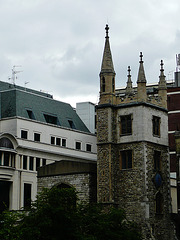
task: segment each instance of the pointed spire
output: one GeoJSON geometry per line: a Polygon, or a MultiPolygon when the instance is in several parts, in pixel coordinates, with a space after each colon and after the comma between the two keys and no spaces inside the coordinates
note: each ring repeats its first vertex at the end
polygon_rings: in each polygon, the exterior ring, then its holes
{"type": "Polygon", "coordinates": [[[131,74],[130,75],[131,71],[130,66],[128,66],[128,73],[127,77],[128,77],[126,90],[126,94],[132,94],[133,90],[132,87],[131,74]]]}
{"type": "Polygon", "coordinates": [[[160,71],[159,81],[159,85],[158,89],[161,90],[166,90],[167,89],[165,77],[164,72],[164,67],[163,69],[164,64],[162,59],[160,65],[161,66],[160,71]]]}
{"type": "Polygon", "coordinates": [[[105,31],[106,30],[105,44],[102,63],[101,70],[101,72],[113,72],[114,74],[114,68],[112,58],[110,47],[109,38],[109,27],[106,23],[105,31]]]}
{"type": "Polygon", "coordinates": [[[146,83],[146,79],[144,69],[143,62],[142,57],[143,59],[143,55],[141,51],[140,54],[140,59],[139,63],[140,63],[138,75],[137,83],[143,82],[141,83],[146,83]]]}

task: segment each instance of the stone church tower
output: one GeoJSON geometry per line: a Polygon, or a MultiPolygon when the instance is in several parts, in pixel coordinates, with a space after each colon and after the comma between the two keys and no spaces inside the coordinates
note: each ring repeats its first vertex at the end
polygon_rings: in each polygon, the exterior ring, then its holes
{"type": "Polygon", "coordinates": [[[170,219],[171,204],[170,193],[169,163],[168,152],[168,126],[166,81],[164,76],[163,61],[161,61],[158,94],[154,95],[147,94],[146,87],[146,80],[143,61],[143,56],[140,52],[139,68],[137,82],[137,89],[132,89],[131,72],[130,66],[128,69],[128,74],[127,85],[125,93],[120,95],[116,94],[115,89],[115,74],[110,47],[108,30],[110,29],[107,24],[106,29],[105,45],[100,75],[100,97],[97,109],[97,141],[98,151],[97,170],[98,202],[108,205],[116,206],[125,209],[126,213],[128,219],[137,222],[143,233],[143,239],[150,239],[165,240],[176,239],[174,235],[174,229],[170,219]]]}

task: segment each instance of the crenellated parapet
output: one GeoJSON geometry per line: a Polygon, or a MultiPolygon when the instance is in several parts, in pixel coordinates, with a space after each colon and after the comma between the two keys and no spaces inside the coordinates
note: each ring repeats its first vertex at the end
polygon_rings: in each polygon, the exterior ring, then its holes
{"type": "Polygon", "coordinates": [[[161,64],[158,88],[158,93],[149,95],[147,92],[147,88],[146,84],[147,84],[144,67],[143,55],[140,51],[140,57],[138,74],[137,81],[137,87],[136,92],[132,85],[131,74],[131,70],[129,65],[128,67],[127,84],[123,95],[116,94],[115,87],[115,78],[116,72],[115,74],[110,46],[109,37],[108,33],[109,29],[108,25],[106,25],[106,31],[105,44],[102,63],[101,67],[100,78],[100,95],[99,104],[109,104],[114,105],[125,104],[135,102],[145,102],[156,105],[160,107],[167,108],[167,90],[165,77],[164,73],[163,62],[161,59],[161,64]]]}
{"type": "Polygon", "coordinates": [[[140,63],[138,75],[137,84],[137,88],[133,88],[132,83],[131,76],[130,72],[131,72],[130,66],[128,66],[127,84],[123,94],[117,94],[116,92],[113,102],[113,104],[124,104],[136,102],[146,102],[160,107],[167,108],[167,90],[166,83],[163,66],[163,62],[161,59],[161,64],[159,80],[158,87],[158,92],[151,94],[147,93],[146,79],[144,69],[142,58],[143,56],[141,51],[140,56],[140,63]]]}

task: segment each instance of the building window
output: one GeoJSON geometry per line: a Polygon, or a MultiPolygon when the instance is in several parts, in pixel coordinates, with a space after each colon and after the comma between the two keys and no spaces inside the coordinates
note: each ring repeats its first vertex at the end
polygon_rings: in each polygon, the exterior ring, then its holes
{"type": "Polygon", "coordinates": [[[23,156],[23,169],[27,169],[27,156],[23,156]]]}
{"type": "Polygon", "coordinates": [[[155,116],[154,115],[152,119],[153,127],[153,135],[158,136],[160,136],[160,117],[155,116]]]}
{"type": "Polygon", "coordinates": [[[90,144],[86,144],[86,151],[91,152],[92,145],[90,144]]]}
{"type": "Polygon", "coordinates": [[[53,124],[56,125],[60,125],[59,121],[57,117],[57,116],[50,115],[46,114],[44,114],[44,117],[47,123],[53,124]]]}
{"type": "Polygon", "coordinates": [[[76,128],[73,121],[72,120],[68,120],[68,122],[70,126],[70,128],[75,129],[76,129],[76,128]]]}
{"type": "Polygon", "coordinates": [[[26,139],[27,139],[28,133],[28,131],[22,130],[21,131],[21,138],[26,139]]]}
{"type": "Polygon", "coordinates": [[[65,147],[66,147],[66,139],[62,139],[62,146],[65,147]]]}
{"type": "Polygon", "coordinates": [[[121,134],[132,134],[132,116],[131,114],[129,115],[120,116],[121,128],[121,134]]]}
{"type": "Polygon", "coordinates": [[[46,159],[42,159],[42,165],[45,166],[46,164],[46,159]]]}
{"type": "Polygon", "coordinates": [[[40,158],[36,158],[36,172],[40,166],[40,158]]]}
{"type": "Polygon", "coordinates": [[[40,134],[38,133],[34,133],[34,141],[40,142],[40,134]]]}
{"type": "Polygon", "coordinates": [[[51,136],[51,144],[53,144],[54,146],[55,142],[55,137],[51,136]]]}
{"type": "Polygon", "coordinates": [[[156,195],[156,214],[162,214],[163,212],[163,197],[161,193],[159,191],[156,195]]]}
{"type": "Polygon", "coordinates": [[[77,150],[81,150],[81,142],[76,142],[75,146],[77,150]]]}
{"type": "Polygon", "coordinates": [[[57,137],[56,140],[56,145],[59,146],[60,146],[61,142],[61,139],[57,137]]]}
{"type": "Polygon", "coordinates": [[[120,154],[120,168],[123,169],[131,169],[132,167],[132,150],[124,150],[126,151],[121,151],[120,154]]]}
{"type": "Polygon", "coordinates": [[[115,81],[113,77],[112,79],[112,90],[114,93],[115,89],[115,81]]]}
{"type": "Polygon", "coordinates": [[[34,168],[34,158],[30,156],[29,161],[29,170],[32,170],[33,172],[34,168]]]}
{"type": "Polygon", "coordinates": [[[10,154],[8,152],[4,152],[4,166],[9,166],[10,154]]]}
{"type": "Polygon", "coordinates": [[[33,120],[35,120],[35,118],[34,113],[30,110],[26,110],[29,118],[33,120]]]}
{"type": "Polygon", "coordinates": [[[102,81],[102,92],[105,92],[105,78],[103,76],[102,81]]]}
{"type": "Polygon", "coordinates": [[[31,184],[24,183],[24,208],[30,208],[31,206],[31,184]]]}
{"type": "Polygon", "coordinates": [[[159,151],[154,151],[154,170],[159,171],[161,170],[161,152],[159,151]]]}

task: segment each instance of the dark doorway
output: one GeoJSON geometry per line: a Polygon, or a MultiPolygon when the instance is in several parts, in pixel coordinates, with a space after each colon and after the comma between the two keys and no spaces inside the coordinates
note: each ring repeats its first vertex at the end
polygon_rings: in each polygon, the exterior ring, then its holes
{"type": "Polygon", "coordinates": [[[71,186],[64,183],[59,184],[58,186],[55,186],[59,189],[66,188],[71,188],[71,186]]]}
{"type": "Polygon", "coordinates": [[[9,201],[10,187],[11,183],[6,181],[0,181],[0,213],[6,209],[9,209],[9,201]]]}
{"type": "Polygon", "coordinates": [[[25,183],[24,186],[24,208],[30,208],[31,206],[31,184],[29,184],[25,183]]]}

